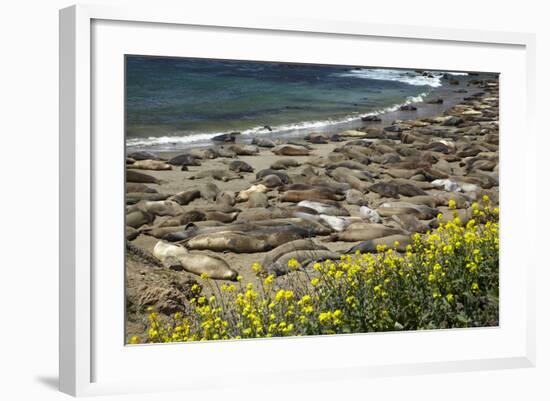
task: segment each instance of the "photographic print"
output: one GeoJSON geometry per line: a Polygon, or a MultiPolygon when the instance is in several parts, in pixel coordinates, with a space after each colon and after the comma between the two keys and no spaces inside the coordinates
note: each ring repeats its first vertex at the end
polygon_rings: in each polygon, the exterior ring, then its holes
{"type": "Polygon", "coordinates": [[[499,75],[491,72],[415,70],[373,66],[327,65],[126,55],[125,60],[125,128],[126,344],[133,344],[324,335],[499,326],[499,75]]]}

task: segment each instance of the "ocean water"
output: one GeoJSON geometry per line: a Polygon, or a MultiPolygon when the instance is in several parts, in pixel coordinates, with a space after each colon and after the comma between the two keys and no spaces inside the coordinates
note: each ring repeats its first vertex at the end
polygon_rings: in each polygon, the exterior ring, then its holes
{"type": "MultiPolygon", "coordinates": [[[[321,130],[332,125],[354,120],[369,114],[377,114],[398,109],[401,105],[420,102],[446,83],[441,72],[431,72],[428,77],[417,71],[360,67],[235,61],[135,56],[126,56],[126,139],[128,147],[190,146],[207,142],[215,135],[237,131],[244,136],[283,133],[306,129],[321,130]]],[[[451,73],[457,76],[467,74],[451,73]]]]}

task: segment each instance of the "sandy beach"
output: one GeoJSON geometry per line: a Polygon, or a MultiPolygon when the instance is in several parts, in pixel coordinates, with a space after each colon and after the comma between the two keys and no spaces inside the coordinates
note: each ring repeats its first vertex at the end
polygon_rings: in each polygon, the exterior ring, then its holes
{"type": "MultiPolygon", "coordinates": [[[[156,255],[155,247],[160,241],[178,245],[195,254],[211,255],[222,260],[247,283],[259,279],[250,267],[254,262],[262,263],[269,252],[291,240],[306,238],[338,255],[345,254],[357,246],[365,248],[369,241],[398,236],[405,237],[435,228],[440,213],[443,221],[454,218],[449,199],[455,200],[459,217],[466,222],[469,217],[465,209],[485,195],[498,205],[498,143],[498,80],[471,80],[469,84],[458,87],[439,102],[420,103],[411,108],[381,115],[379,121],[363,121],[314,132],[303,132],[287,137],[274,138],[267,135],[257,144],[250,143],[254,138],[237,135],[226,137],[227,142],[213,142],[211,146],[166,152],[129,151],[127,157],[127,303],[127,338],[145,335],[147,307],[166,315],[187,309],[189,289],[199,277],[188,269],[174,266],[156,255]],[[190,240],[215,235],[236,226],[243,237],[262,241],[262,252],[235,251],[241,244],[224,246],[190,240]],[[249,200],[239,201],[239,195],[254,186],[261,186],[249,200]],[[274,234],[283,225],[291,235],[261,237],[262,230],[274,234]],[[191,155],[180,165],[174,158],[183,154],[191,155]]],[[[285,273],[274,269],[280,282],[284,283],[285,273]]],[[[312,258],[302,262],[304,270],[316,260],[312,258]]],[[[395,250],[402,251],[402,242],[395,250]]]]}

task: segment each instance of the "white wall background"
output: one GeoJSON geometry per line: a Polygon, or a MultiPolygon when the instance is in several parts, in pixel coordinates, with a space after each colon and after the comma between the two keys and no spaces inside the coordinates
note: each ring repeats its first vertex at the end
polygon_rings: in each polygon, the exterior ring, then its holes
{"type": "MultiPolygon", "coordinates": [[[[71,0],[14,0],[2,3],[0,21],[0,253],[0,398],[10,400],[53,400],[69,398],[57,392],[58,280],[57,264],[58,258],[58,9],[73,4],[71,0]]],[[[539,242],[540,258],[537,275],[538,364],[533,369],[375,379],[360,383],[344,382],[297,386],[276,383],[269,389],[253,388],[247,393],[232,391],[191,395],[201,399],[313,399],[322,400],[371,399],[472,400],[483,399],[550,400],[548,380],[550,376],[550,330],[548,320],[550,268],[544,246],[549,234],[543,227],[550,227],[546,206],[549,169],[545,157],[550,135],[547,122],[550,63],[550,34],[546,1],[505,2],[496,0],[451,2],[428,0],[359,1],[343,0],[322,2],[318,0],[232,1],[209,1],[155,0],[155,7],[180,5],[192,13],[195,8],[203,8],[217,14],[244,13],[253,8],[264,14],[346,20],[364,19],[369,22],[510,31],[523,31],[537,33],[537,125],[538,143],[525,145],[538,147],[538,187],[533,189],[533,199],[537,198],[541,216],[538,233],[528,233],[532,240],[539,242]]],[[[113,397],[106,399],[151,400],[190,399],[188,394],[165,394],[113,397]]],[[[95,3],[132,4],[139,0],[96,0],[95,3]]]]}

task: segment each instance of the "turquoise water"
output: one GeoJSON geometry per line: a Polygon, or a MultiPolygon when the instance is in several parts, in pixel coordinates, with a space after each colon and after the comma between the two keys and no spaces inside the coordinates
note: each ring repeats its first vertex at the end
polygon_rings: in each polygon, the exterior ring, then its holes
{"type": "Polygon", "coordinates": [[[263,127],[267,125],[275,132],[287,132],[295,129],[308,128],[313,129],[336,123],[353,120],[367,114],[374,114],[398,108],[402,104],[420,101],[442,84],[442,73],[433,73],[429,76],[410,70],[397,70],[301,64],[229,61],[198,59],[126,56],[126,134],[128,146],[159,145],[165,143],[194,143],[207,141],[216,134],[238,131],[245,135],[259,135],[270,131],[263,127]]]}

